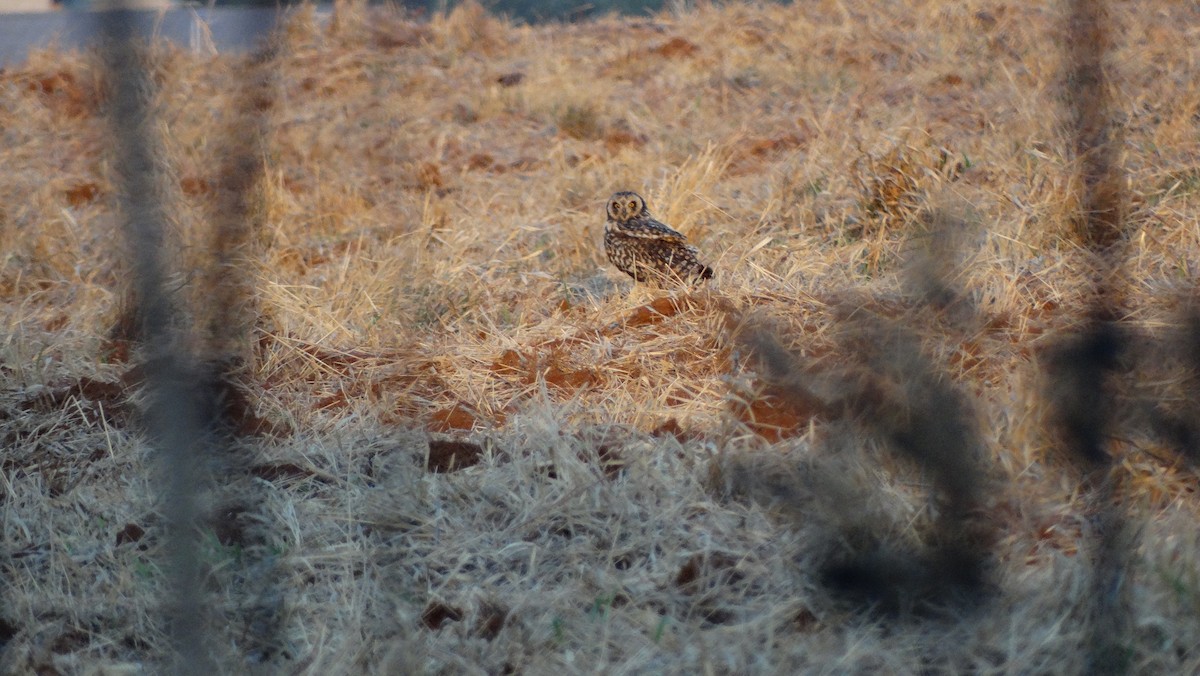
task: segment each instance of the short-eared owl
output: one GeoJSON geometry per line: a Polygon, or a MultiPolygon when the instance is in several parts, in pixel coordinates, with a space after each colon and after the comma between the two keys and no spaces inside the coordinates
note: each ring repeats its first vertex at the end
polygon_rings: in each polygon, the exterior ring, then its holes
{"type": "Polygon", "coordinates": [[[656,284],[661,287],[682,281],[692,283],[713,277],[713,268],[698,262],[698,249],[688,244],[685,236],[652,217],[642,197],[634,192],[620,191],[608,199],[604,241],[607,257],[617,268],[631,276],[637,282],[656,284]]]}

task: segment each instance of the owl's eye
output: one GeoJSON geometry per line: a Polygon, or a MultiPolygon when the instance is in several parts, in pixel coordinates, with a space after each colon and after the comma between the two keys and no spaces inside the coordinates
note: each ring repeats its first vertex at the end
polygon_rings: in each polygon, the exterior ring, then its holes
{"type": "Polygon", "coordinates": [[[628,204],[630,210],[632,211],[636,211],[637,203],[636,201],[631,200],[628,204]]]}

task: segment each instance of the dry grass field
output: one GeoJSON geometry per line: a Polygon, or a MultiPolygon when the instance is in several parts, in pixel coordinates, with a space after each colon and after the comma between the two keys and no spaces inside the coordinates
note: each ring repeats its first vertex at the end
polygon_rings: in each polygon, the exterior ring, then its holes
{"type": "MultiPolygon", "coordinates": [[[[1103,99],[1111,105],[1110,189],[1123,233],[1106,252],[1088,244],[1087,156],[1071,123],[1073,79],[1065,10],[1034,2],[848,0],[716,7],[571,25],[514,26],[470,4],[420,24],[393,10],[341,7],[328,27],[298,11],[267,61],[156,49],[145,60],[155,87],[153,130],[176,328],[191,355],[233,366],[221,408],[228,425],[201,496],[205,517],[197,535],[205,607],[194,636],[221,673],[1200,673],[1200,505],[1195,467],[1200,399],[1195,311],[1200,241],[1200,10],[1172,0],[1111,3],[1103,99]],[[717,273],[704,287],[663,291],[635,286],[603,257],[604,200],[622,188],[642,193],[656,216],[689,236],[717,273]],[[1105,302],[1127,345],[1098,379],[1071,378],[1070,344],[1105,302]],[[1068,449],[1074,420],[1107,422],[1104,457],[1081,464],[1068,449]],[[249,158],[262,175],[245,186],[233,158],[249,158]]],[[[98,54],[40,53],[0,74],[0,338],[0,422],[4,552],[0,672],[48,674],[160,674],[171,660],[162,482],[143,423],[145,351],[131,338],[131,267],[121,224],[105,72],[98,54]]]]}

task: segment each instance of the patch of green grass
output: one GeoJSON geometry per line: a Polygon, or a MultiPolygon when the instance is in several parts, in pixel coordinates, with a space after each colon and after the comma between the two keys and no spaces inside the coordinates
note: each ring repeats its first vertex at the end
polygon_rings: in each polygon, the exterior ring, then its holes
{"type": "Polygon", "coordinates": [[[556,117],[556,124],[562,132],[573,138],[585,140],[598,138],[602,135],[603,127],[601,123],[600,116],[595,107],[589,104],[577,104],[571,103],[560,110],[556,117]]]}

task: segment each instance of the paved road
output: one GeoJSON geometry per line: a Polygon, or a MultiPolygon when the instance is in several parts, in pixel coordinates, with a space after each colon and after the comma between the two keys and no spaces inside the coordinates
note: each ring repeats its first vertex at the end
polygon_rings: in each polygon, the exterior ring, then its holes
{"type": "MultiPolygon", "coordinates": [[[[209,34],[218,51],[245,51],[255,46],[260,38],[269,33],[281,11],[274,8],[202,8],[198,9],[172,9],[161,14],[156,11],[127,12],[128,20],[142,35],[157,35],[185,48],[202,47],[207,40],[200,37],[209,34]]],[[[0,66],[20,64],[31,49],[55,46],[69,51],[78,50],[94,42],[98,34],[98,22],[94,13],[69,11],[38,14],[0,14],[0,66]]]]}

